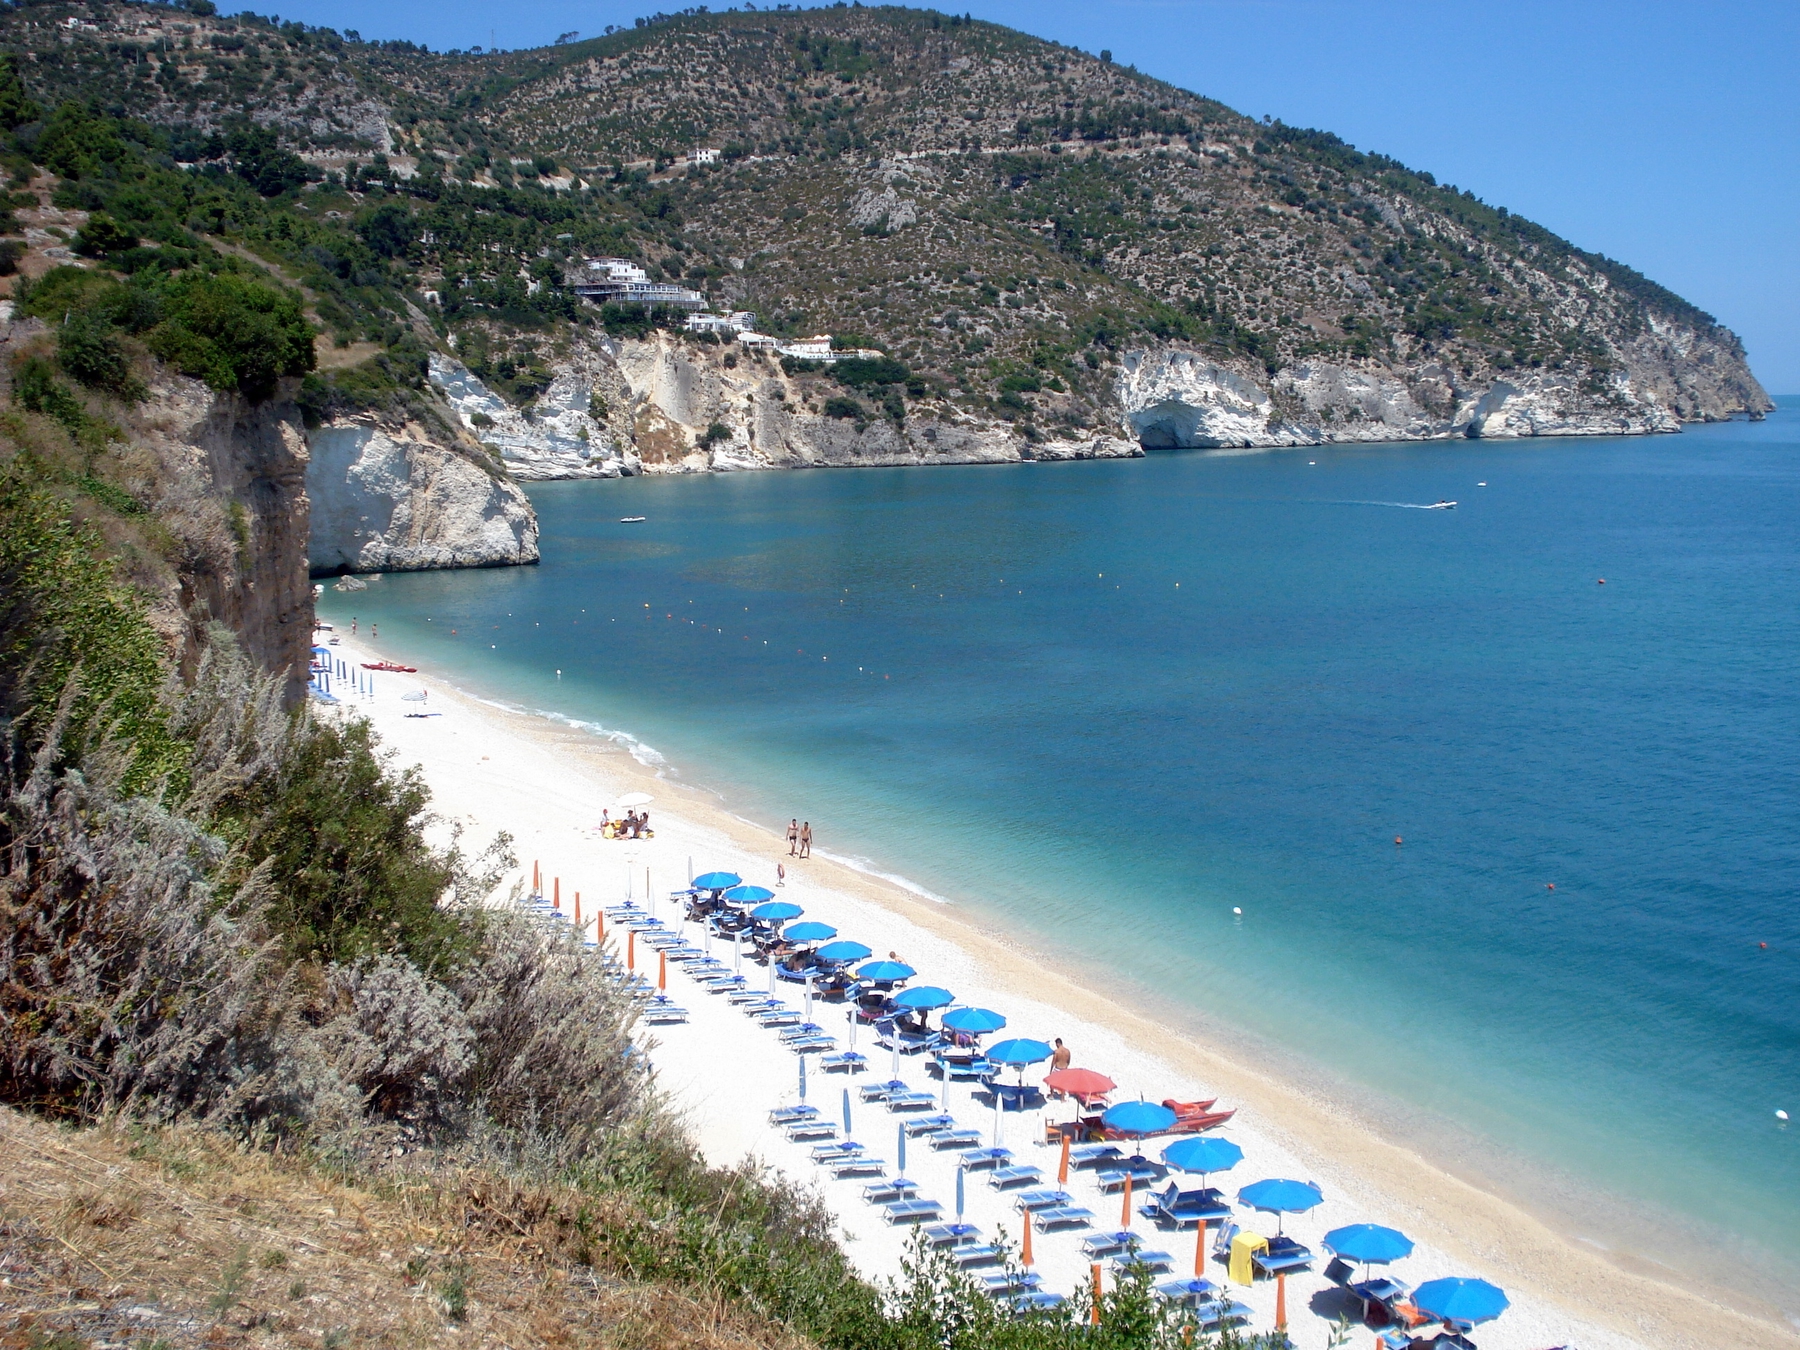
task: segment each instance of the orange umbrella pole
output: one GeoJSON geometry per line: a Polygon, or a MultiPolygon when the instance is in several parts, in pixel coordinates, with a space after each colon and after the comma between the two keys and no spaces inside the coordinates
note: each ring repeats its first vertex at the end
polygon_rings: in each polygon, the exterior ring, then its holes
{"type": "Polygon", "coordinates": [[[627,960],[628,970],[635,970],[635,930],[628,932],[628,939],[627,960]]]}
{"type": "Polygon", "coordinates": [[[1124,1183],[1121,1222],[1121,1228],[1127,1230],[1131,1227],[1132,1199],[1132,1178],[1128,1171],[1124,1183]]]}
{"type": "Polygon", "coordinates": [[[535,896],[541,894],[541,881],[539,865],[535,859],[533,865],[532,894],[535,896]]]}
{"type": "Polygon", "coordinates": [[[1285,1290],[1285,1273],[1278,1273],[1277,1278],[1276,1308],[1275,1315],[1275,1329],[1277,1333],[1285,1333],[1287,1326],[1286,1297],[1285,1290]]]}
{"type": "Polygon", "coordinates": [[[1021,1255],[1021,1265],[1028,1268],[1033,1264],[1031,1211],[1028,1206],[1023,1212],[1023,1221],[1024,1225],[1021,1255]]]}
{"type": "Polygon", "coordinates": [[[574,920],[578,933],[584,928],[581,913],[581,905],[579,892],[575,892],[574,897],[574,920]]]}
{"type": "Polygon", "coordinates": [[[659,991],[666,992],[667,982],[667,965],[666,952],[659,952],[659,972],[658,983],[659,991]]]}
{"type": "Polygon", "coordinates": [[[560,877],[553,878],[553,909],[560,910],[560,877]]]}
{"type": "Polygon", "coordinates": [[[1195,1253],[1194,1268],[1195,1277],[1203,1277],[1205,1273],[1205,1258],[1208,1223],[1203,1218],[1198,1225],[1195,1253]]]}
{"type": "Polygon", "coordinates": [[[1091,1323],[1096,1327],[1100,1326],[1102,1315],[1103,1286],[1102,1267],[1098,1262],[1091,1265],[1092,1294],[1091,1323]]]}
{"type": "Polygon", "coordinates": [[[596,945],[604,945],[605,938],[604,925],[604,915],[603,911],[596,911],[596,945]]]}
{"type": "Polygon", "coordinates": [[[1059,1186],[1066,1186],[1069,1176],[1071,1144],[1069,1136],[1066,1132],[1061,1138],[1061,1152],[1058,1173],[1058,1180],[1059,1186]]]}

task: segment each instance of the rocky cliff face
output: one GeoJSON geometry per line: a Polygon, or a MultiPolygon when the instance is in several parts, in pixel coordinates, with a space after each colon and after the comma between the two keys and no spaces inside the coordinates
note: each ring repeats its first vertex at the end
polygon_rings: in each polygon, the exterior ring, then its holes
{"type": "Polygon", "coordinates": [[[307,558],[313,574],[515,565],[539,560],[536,514],[520,488],[481,449],[432,432],[416,422],[369,416],[336,416],[310,432],[311,462],[306,481],[312,509],[307,558]]]}
{"type": "Polygon", "coordinates": [[[1029,440],[1007,422],[961,415],[910,416],[902,423],[881,416],[829,417],[820,410],[829,395],[844,392],[817,375],[789,376],[777,363],[736,349],[698,346],[661,332],[645,340],[596,340],[554,363],[555,381],[528,414],[514,410],[458,362],[433,358],[432,379],[471,431],[500,453],[513,476],[528,479],[793,468],[1005,463],[1141,456],[1138,441],[1105,434],[1029,440]],[[715,425],[724,431],[723,438],[705,439],[715,425]]]}

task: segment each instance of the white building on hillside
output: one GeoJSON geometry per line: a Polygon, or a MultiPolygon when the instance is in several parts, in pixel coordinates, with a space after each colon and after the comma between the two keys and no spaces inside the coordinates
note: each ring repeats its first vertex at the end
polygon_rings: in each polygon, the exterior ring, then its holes
{"type": "Polygon", "coordinates": [[[650,281],[644,269],[628,260],[616,258],[600,258],[588,261],[583,273],[573,281],[572,289],[579,295],[598,304],[620,303],[682,308],[692,310],[703,309],[707,301],[701,293],[670,283],[650,281]]]}
{"type": "Polygon", "coordinates": [[[721,151],[716,148],[697,148],[690,151],[688,155],[689,164],[715,164],[719,162],[721,151]]]}

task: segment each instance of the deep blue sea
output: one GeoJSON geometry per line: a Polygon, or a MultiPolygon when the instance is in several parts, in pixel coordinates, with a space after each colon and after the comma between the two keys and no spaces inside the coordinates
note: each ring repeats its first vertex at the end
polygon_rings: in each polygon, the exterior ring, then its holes
{"type": "Polygon", "coordinates": [[[491,696],[629,732],[751,819],[810,818],[822,849],[871,861],[1033,943],[1408,1105],[1582,1186],[1702,1221],[1779,1260],[1800,1260],[1800,1125],[1780,1127],[1777,1108],[1800,1118],[1800,414],[1655,438],[1385,445],[1248,454],[1158,453],[1139,461],[1043,466],[792,472],[534,485],[545,561],[537,568],[389,576],[353,597],[326,592],[326,617],[380,622],[382,646],[491,696]]]}

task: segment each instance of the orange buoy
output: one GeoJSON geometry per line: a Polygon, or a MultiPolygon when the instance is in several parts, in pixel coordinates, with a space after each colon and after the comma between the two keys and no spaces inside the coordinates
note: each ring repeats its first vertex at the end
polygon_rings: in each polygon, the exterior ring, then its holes
{"type": "Polygon", "coordinates": [[[1400,846],[1404,843],[1402,837],[1397,835],[1394,840],[1395,846],[1400,846]]]}
{"type": "Polygon", "coordinates": [[[1602,585],[1602,586],[1606,584],[1606,580],[1603,578],[1599,578],[1597,584],[1602,585]]]}
{"type": "Polygon", "coordinates": [[[1555,883],[1547,883],[1547,890],[1554,891],[1555,889],[1555,883]]]}

